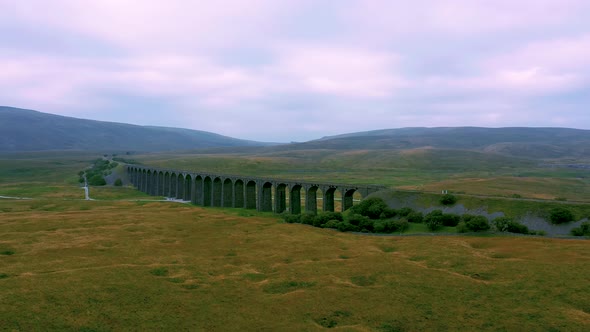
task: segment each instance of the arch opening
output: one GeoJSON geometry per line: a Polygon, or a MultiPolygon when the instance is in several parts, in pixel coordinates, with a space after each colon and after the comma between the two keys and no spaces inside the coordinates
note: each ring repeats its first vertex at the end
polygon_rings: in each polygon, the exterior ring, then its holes
{"type": "Polygon", "coordinates": [[[245,205],[246,209],[256,209],[257,205],[257,200],[256,185],[255,181],[248,181],[246,184],[245,205]]]}
{"type": "Polygon", "coordinates": [[[212,179],[208,176],[204,178],[203,185],[203,206],[212,206],[212,179]]]}
{"type": "Polygon", "coordinates": [[[217,177],[213,180],[212,201],[212,206],[219,207],[221,207],[222,203],[222,183],[221,178],[217,177]]]}
{"type": "Polygon", "coordinates": [[[245,202],[244,195],[245,197],[244,188],[244,184],[243,180],[236,180],[234,186],[234,207],[240,208],[244,208],[245,206],[245,202]]]}
{"type": "Polygon", "coordinates": [[[223,181],[223,186],[222,191],[223,189],[223,195],[222,206],[225,207],[233,207],[233,187],[232,180],[228,178],[223,181]]]}

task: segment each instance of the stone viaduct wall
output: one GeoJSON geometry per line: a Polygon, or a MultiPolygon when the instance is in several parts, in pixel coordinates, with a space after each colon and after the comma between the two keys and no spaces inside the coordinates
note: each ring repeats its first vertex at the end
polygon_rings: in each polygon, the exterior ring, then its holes
{"type": "Polygon", "coordinates": [[[356,191],[363,197],[386,188],[382,186],[359,186],[347,184],[338,184],[307,182],[232,175],[228,175],[140,166],[126,165],[127,170],[131,183],[140,190],[150,195],[169,197],[189,201],[195,205],[206,206],[231,207],[253,209],[260,211],[273,211],[277,213],[288,211],[294,214],[299,214],[303,211],[317,214],[317,195],[318,189],[322,191],[323,211],[334,211],[334,197],[337,190],[342,196],[342,212],[353,206],[353,196],[356,191]],[[305,195],[305,207],[301,206],[302,190],[305,195]],[[290,195],[287,203],[287,191],[290,195]]]}

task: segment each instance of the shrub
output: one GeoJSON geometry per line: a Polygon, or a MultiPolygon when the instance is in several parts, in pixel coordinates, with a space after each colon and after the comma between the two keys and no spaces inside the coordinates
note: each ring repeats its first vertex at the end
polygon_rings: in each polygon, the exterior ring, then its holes
{"type": "Polygon", "coordinates": [[[452,205],[456,203],[457,201],[457,199],[454,195],[450,194],[444,194],[440,199],[440,203],[443,205],[447,206],[448,205],[452,205]]]}
{"type": "Polygon", "coordinates": [[[417,223],[422,223],[424,220],[423,214],[420,212],[411,211],[406,217],[406,218],[408,222],[417,223]]]}
{"type": "Polygon", "coordinates": [[[450,227],[458,226],[456,225],[460,222],[461,218],[459,215],[453,214],[442,214],[440,218],[443,225],[444,226],[452,226],[450,227]]]}
{"type": "Polygon", "coordinates": [[[338,212],[334,212],[326,211],[327,212],[322,212],[315,216],[313,223],[314,226],[319,227],[323,227],[324,224],[331,220],[342,221],[344,220],[342,214],[338,212]]]}
{"type": "Polygon", "coordinates": [[[397,214],[397,210],[387,207],[381,213],[379,217],[381,219],[389,219],[395,217],[397,214]]]}
{"type": "Polygon", "coordinates": [[[369,218],[365,216],[358,214],[350,214],[347,220],[350,224],[357,226],[358,226],[364,221],[369,220],[369,218]]]}
{"type": "Polygon", "coordinates": [[[469,231],[465,222],[466,221],[462,221],[460,222],[459,222],[456,228],[457,232],[460,233],[465,233],[469,231]]]}
{"type": "Polygon", "coordinates": [[[507,232],[525,234],[530,234],[528,227],[519,223],[508,217],[499,217],[492,220],[497,230],[501,232],[507,232]]]}
{"type": "Polygon", "coordinates": [[[435,231],[443,227],[442,218],[443,214],[441,210],[434,210],[426,215],[424,218],[424,222],[425,222],[428,229],[432,231],[435,231]]]}
{"type": "Polygon", "coordinates": [[[490,229],[490,225],[486,217],[482,216],[477,216],[471,215],[465,214],[467,215],[463,215],[462,220],[465,224],[465,226],[467,230],[475,232],[488,230],[490,229]]]}
{"type": "Polygon", "coordinates": [[[336,228],[340,231],[343,232],[352,231],[354,232],[359,231],[359,227],[355,225],[350,224],[349,222],[344,221],[338,223],[336,228]]]}
{"type": "Polygon", "coordinates": [[[405,219],[400,219],[396,220],[388,220],[378,221],[374,223],[374,232],[379,233],[384,233],[401,232],[406,231],[409,226],[409,222],[405,219]]]}
{"type": "Polygon", "coordinates": [[[342,221],[335,220],[331,220],[327,222],[322,226],[325,228],[331,228],[335,229],[338,228],[338,224],[342,221]]]}
{"type": "Polygon", "coordinates": [[[407,219],[400,219],[392,221],[392,227],[391,231],[394,232],[402,232],[406,231],[409,227],[409,223],[407,219]]]}
{"type": "Polygon", "coordinates": [[[397,210],[397,214],[402,217],[406,217],[407,216],[413,212],[415,211],[411,208],[407,207],[400,208],[402,209],[397,210]]]}
{"type": "Polygon", "coordinates": [[[572,212],[569,210],[563,207],[555,207],[557,208],[553,208],[550,212],[550,220],[552,223],[557,224],[566,223],[574,220],[574,216],[572,212]]]}
{"type": "Polygon", "coordinates": [[[122,184],[123,184],[121,179],[120,178],[118,179],[114,182],[114,186],[122,186],[122,184]]]}
{"type": "Polygon", "coordinates": [[[99,174],[93,176],[88,180],[88,184],[90,185],[97,186],[102,186],[106,185],[106,182],[104,178],[99,174]]]}
{"type": "Polygon", "coordinates": [[[313,225],[315,220],[315,215],[311,213],[306,213],[302,215],[301,216],[300,221],[302,224],[313,225]]]}
{"type": "Polygon", "coordinates": [[[285,222],[290,223],[300,223],[301,221],[301,215],[299,214],[285,214],[284,217],[285,222]]]}
{"type": "Polygon", "coordinates": [[[580,227],[573,228],[571,231],[571,234],[575,236],[590,236],[590,222],[583,222],[580,226],[580,227]]]}
{"type": "Polygon", "coordinates": [[[351,208],[351,214],[359,214],[363,216],[369,217],[371,219],[378,219],[383,212],[388,208],[387,204],[381,198],[375,197],[369,197],[369,198],[362,200],[359,204],[355,205],[351,208]]]}

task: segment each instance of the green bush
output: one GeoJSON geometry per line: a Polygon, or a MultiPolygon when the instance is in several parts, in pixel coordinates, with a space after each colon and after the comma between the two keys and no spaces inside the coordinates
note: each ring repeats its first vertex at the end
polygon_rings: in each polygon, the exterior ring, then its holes
{"type": "Polygon", "coordinates": [[[498,217],[493,220],[493,223],[498,231],[503,232],[507,232],[523,234],[529,234],[530,232],[527,226],[521,224],[508,217],[498,217]]]}
{"type": "Polygon", "coordinates": [[[414,211],[412,208],[406,207],[400,208],[402,209],[397,210],[397,214],[402,217],[406,217],[414,211]]]}
{"type": "Polygon", "coordinates": [[[583,222],[580,226],[580,227],[573,228],[571,231],[571,234],[575,236],[590,236],[590,222],[583,222]]]}
{"type": "Polygon", "coordinates": [[[458,226],[456,225],[460,222],[461,218],[459,215],[453,214],[442,214],[441,219],[443,226],[449,226],[451,227],[458,226]]]}
{"type": "Polygon", "coordinates": [[[397,210],[387,207],[382,212],[379,217],[381,219],[389,219],[395,217],[397,214],[397,210]]]}
{"type": "Polygon", "coordinates": [[[457,232],[460,233],[465,233],[469,232],[469,229],[468,229],[466,224],[465,221],[460,221],[456,227],[457,232]]]}
{"type": "Polygon", "coordinates": [[[424,217],[422,213],[423,212],[419,212],[411,211],[406,217],[408,221],[408,222],[415,223],[421,223],[424,221],[424,217]]]}
{"type": "Polygon", "coordinates": [[[342,221],[335,220],[331,220],[327,222],[323,225],[323,228],[331,228],[336,229],[338,228],[338,224],[342,221]]]}
{"type": "Polygon", "coordinates": [[[357,231],[360,231],[373,232],[374,228],[374,221],[369,218],[369,217],[358,214],[353,214],[348,216],[347,221],[350,224],[358,228],[357,231]]]}
{"type": "Polygon", "coordinates": [[[339,222],[336,228],[340,231],[343,232],[351,231],[353,232],[357,232],[360,230],[358,226],[350,224],[349,222],[343,221],[344,222],[339,222]]]}
{"type": "Polygon", "coordinates": [[[300,223],[301,221],[301,215],[299,214],[285,214],[284,217],[285,222],[290,223],[300,223]]]}
{"type": "Polygon", "coordinates": [[[408,221],[405,219],[400,219],[396,220],[388,220],[376,221],[374,224],[374,233],[385,233],[402,232],[408,229],[409,225],[408,221]]]}
{"type": "Polygon", "coordinates": [[[306,213],[302,215],[301,216],[300,221],[302,224],[313,225],[315,220],[315,215],[311,213],[306,213]]]}
{"type": "Polygon", "coordinates": [[[446,206],[455,204],[457,202],[457,198],[454,195],[450,194],[444,194],[440,199],[439,201],[441,204],[446,206]]]}
{"type": "Polygon", "coordinates": [[[574,220],[575,219],[573,213],[569,210],[563,207],[555,207],[557,208],[553,208],[550,212],[550,221],[555,224],[557,224],[566,223],[574,220]]]}
{"type": "Polygon", "coordinates": [[[350,209],[352,214],[357,214],[368,217],[371,219],[379,219],[380,215],[388,208],[387,204],[381,198],[375,197],[369,197],[369,198],[362,200],[359,204],[355,205],[350,209]]]}
{"type": "Polygon", "coordinates": [[[489,230],[491,227],[486,217],[482,216],[476,216],[466,214],[462,216],[462,222],[464,222],[467,229],[468,230],[474,232],[489,230]]]}
{"type": "Polygon", "coordinates": [[[102,186],[106,185],[106,180],[99,174],[93,176],[89,179],[88,180],[88,184],[94,186],[102,186]]]}
{"type": "Polygon", "coordinates": [[[429,230],[434,231],[438,230],[443,227],[443,214],[441,210],[434,210],[426,215],[424,218],[424,221],[426,225],[429,230]]]}
{"type": "Polygon", "coordinates": [[[122,186],[122,184],[123,184],[121,179],[120,178],[118,179],[114,182],[114,186],[122,186]]]}
{"type": "Polygon", "coordinates": [[[316,215],[313,222],[313,225],[317,227],[323,227],[324,224],[331,220],[343,221],[343,215],[339,212],[335,212],[325,211],[327,212],[322,212],[316,215]]]}

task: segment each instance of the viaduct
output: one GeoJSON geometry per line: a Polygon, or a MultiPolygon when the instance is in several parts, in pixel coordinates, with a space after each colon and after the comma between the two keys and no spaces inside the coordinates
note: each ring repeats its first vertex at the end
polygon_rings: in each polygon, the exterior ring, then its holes
{"type": "Polygon", "coordinates": [[[256,177],[217,174],[131,165],[126,165],[127,171],[131,183],[141,191],[149,195],[169,197],[189,201],[193,204],[203,206],[230,207],[253,209],[260,211],[273,211],[278,214],[287,211],[294,214],[300,214],[302,210],[301,202],[302,190],[305,195],[305,203],[304,212],[317,214],[317,191],[322,190],[323,211],[334,211],[334,202],[335,192],[339,192],[342,198],[342,212],[353,206],[353,196],[356,191],[363,197],[386,188],[382,186],[359,186],[347,184],[336,184],[293,181],[295,180],[268,179],[256,177]],[[287,202],[287,193],[289,193],[289,202],[287,202]]]}

